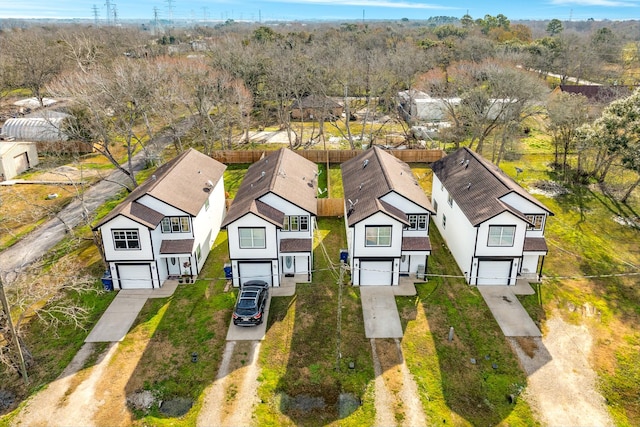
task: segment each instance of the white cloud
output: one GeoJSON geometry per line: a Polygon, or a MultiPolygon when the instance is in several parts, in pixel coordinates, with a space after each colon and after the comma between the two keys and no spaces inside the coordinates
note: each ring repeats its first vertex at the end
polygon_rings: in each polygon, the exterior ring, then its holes
{"type": "Polygon", "coordinates": [[[279,2],[286,3],[316,5],[352,6],[363,7],[401,8],[408,9],[458,9],[458,8],[440,5],[389,0],[279,0],[279,2]]]}
{"type": "Polygon", "coordinates": [[[589,6],[612,7],[637,7],[638,3],[634,1],[603,0],[551,0],[550,3],[556,5],[583,6],[587,7],[589,6]]]}

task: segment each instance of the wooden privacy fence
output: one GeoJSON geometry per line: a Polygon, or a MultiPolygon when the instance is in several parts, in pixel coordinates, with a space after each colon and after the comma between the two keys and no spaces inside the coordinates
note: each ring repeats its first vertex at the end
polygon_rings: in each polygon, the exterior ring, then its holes
{"type": "MultiPolygon", "coordinates": [[[[315,163],[342,163],[362,153],[362,150],[295,150],[296,153],[315,163]]],[[[222,163],[231,164],[253,163],[257,161],[264,155],[268,155],[272,151],[264,150],[244,150],[240,151],[230,150],[220,150],[213,153],[211,157],[222,163]]],[[[397,158],[407,163],[432,163],[444,157],[445,155],[444,151],[436,149],[431,150],[419,149],[404,149],[402,150],[387,150],[387,152],[393,155],[397,158]]]]}
{"type": "Polygon", "coordinates": [[[318,198],[317,201],[317,213],[318,217],[338,217],[344,215],[344,198],[318,198]]]}
{"type": "MultiPolygon", "coordinates": [[[[317,213],[318,217],[339,217],[344,215],[344,198],[318,198],[317,201],[317,213]]],[[[226,207],[228,211],[234,199],[226,199],[226,207]]]]}

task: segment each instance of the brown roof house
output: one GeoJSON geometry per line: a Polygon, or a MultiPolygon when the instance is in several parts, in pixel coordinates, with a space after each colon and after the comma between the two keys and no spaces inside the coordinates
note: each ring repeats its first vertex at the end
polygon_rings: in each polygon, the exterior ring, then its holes
{"type": "Polygon", "coordinates": [[[223,176],[225,165],[193,149],[189,149],[156,170],[154,174],[138,187],[121,203],[95,225],[94,229],[100,231],[106,260],[108,264],[114,287],[120,289],[158,288],[169,278],[192,277],[200,272],[220,229],[225,212],[225,193],[223,176]]]}
{"type": "Polygon", "coordinates": [[[420,186],[408,165],[378,147],[375,146],[341,165],[345,199],[345,218],[348,248],[348,255],[353,285],[398,285],[400,275],[415,275],[424,278],[431,247],[429,236],[429,220],[433,210],[430,201],[420,186]]]}
{"type": "Polygon", "coordinates": [[[434,221],[466,279],[471,285],[515,285],[518,276],[538,280],[541,273],[544,258],[548,251],[544,236],[544,231],[548,217],[554,215],[549,209],[498,168],[478,154],[467,148],[462,148],[433,163],[432,201],[436,214],[434,221]]]}
{"type": "Polygon", "coordinates": [[[282,148],[250,166],[222,224],[228,231],[229,253],[234,286],[238,287],[250,280],[264,280],[272,286],[279,286],[288,279],[300,282],[310,282],[313,263],[313,234],[317,213],[317,201],[316,197],[318,169],[316,164],[288,149],[282,148]]]}

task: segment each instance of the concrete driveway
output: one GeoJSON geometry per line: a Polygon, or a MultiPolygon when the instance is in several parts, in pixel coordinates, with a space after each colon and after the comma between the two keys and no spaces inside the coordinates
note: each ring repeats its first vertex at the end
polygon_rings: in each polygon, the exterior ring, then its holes
{"type": "Polygon", "coordinates": [[[167,280],[160,289],[120,290],[117,295],[85,340],[85,342],[119,342],[125,337],[148,298],[164,298],[172,296],[179,283],[174,280],[167,280]]]}
{"type": "Polygon", "coordinates": [[[513,286],[495,285],[497,286],[478,286],[478,289],[503,332],[506,337],[541,337],[542,335],[540,331],[521,304],[515,294],[513,286]]]}
{"type": "Polygon", "coordinates": [[[401,281],[400,286],[361,286],[360,291],[365,329],[365,334],[367,338],[403,338],[403,332],[395,299],[395,295],[401,295],[410,296],[416,294],[415,286],[412,281],[401,281]]]}
{"type": "Polygon", "coordinates": [[[291,296],[295,295],[295,281],[283,281],[280,287],[270,287],[269,297],[265,309],[264,319],[263,323],[257,326],[237,326],[233,324],[233,320],[231,318],[226,339],[228,341],[262,341],[265,337],[271,302],[272,297],[291,296]]]}

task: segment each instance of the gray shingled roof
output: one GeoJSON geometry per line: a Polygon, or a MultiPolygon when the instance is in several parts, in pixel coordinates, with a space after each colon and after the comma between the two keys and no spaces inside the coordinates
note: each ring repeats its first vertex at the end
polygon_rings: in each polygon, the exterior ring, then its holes
{"type": "Polygon", "coordinates": [[[251,212],[271,222],[280,217],[277,226],[282,226],[285,214],[271,207],[272,211],[260,206],[256,201],[268,193],[272,193],[315,215],[317,214],[317,204],[316,195],[317,187],[316,180],[318,168],[316,164],[288,149],[283,148],[269,155],[250,166],[222,224],[223,228],[247,213],[251,212]]]}
{"type": "Polygon", "coordinates": [[[129,196],[106,216],[96,224],[94,228],[98,228],[108,221],[119,215],[123,215],[152,228],[156,227],[164,215],[159,213],[136,202],[140,198],[147,194],[167,204],[175,207],[195,217],[204,204],[210,193],[209,181],[215,185],[221,179],[226,168],[225,165],[194,149],[189,149],[158,168],[153,175],[131,192],[129,196]]]}
{"type": "Polygon", "coordinates": [[[532,237],[526,237],[524,241],[523,251],[528,252],[548,252],[548,247],[545,238],[541,237],[534,238],[532,237]]]}
{"type": "Polygon", "coordinates": [[[378,147],[374,147],[343,163],[341,167],[345,201],[348,211],[350,206],[349,199],[353,204],[353,208],[348,217],[348,225],[350,226],[380,211],[396,217],[407,224],[406,214],[378,199],[393,191],[433,213],[432,206],[427,196],[418,183],[409,166],[405,163],[378,147]]]}
{"type": "Polygon", "coordinates": [[[280,252],[284,253],[295,252],[311,252],[312,248],[312,239],[294,238],[289,239],[283,238],[280,242],[280,252]]]}
{"type": "Polygon", "coordinates": [[[547,207],[531,195],[496,166],[468,148],[464,147],[432,164],[433,172],[443,184],[472,225],[476,226],[481,223],[503,212],[507,211],[527,221],[521,212],[498,199],[510,193],[516,193],[546,211],[551,215],[554,215],[547,207]]]}
{"type": "Polygon", "coordinates": [[[178,240],[163,240],[161,244],[160,251],[161,254],[188,254],[192,251],[194,244],[194,239],[180,239],[178,240]]]}
{"type": "Polygon", "coordinates": [[[402,239],[401,251],[429,251],[432,249],[430,239],[429,237],[410,237],[404,236],[402,239]]]}

